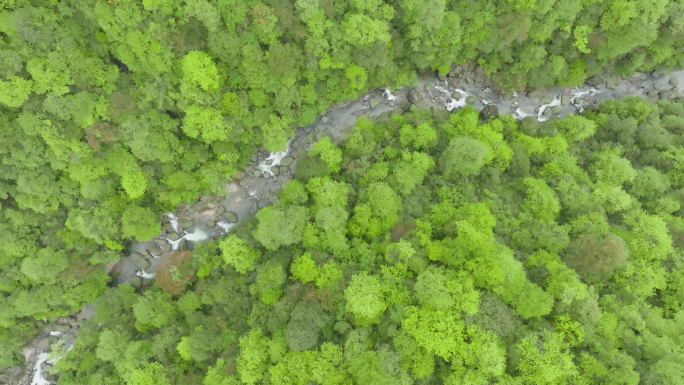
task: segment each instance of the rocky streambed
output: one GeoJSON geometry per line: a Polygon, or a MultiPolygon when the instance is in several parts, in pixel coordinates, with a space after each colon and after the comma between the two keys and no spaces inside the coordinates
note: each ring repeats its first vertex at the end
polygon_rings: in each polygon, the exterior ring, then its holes
{"type": "MultiPolygon", "coordinates": [[[[168,274],[169,263],[165,263],[170,256],[178,256],[177,251],[190,250],[199,242],[226,235],[236,223],[276,200],[283,184],[292,178],[297,160],[318,140],[327,134],[338,142],[343,140],[348,130],[360,116],[372,117],[391,112],[402,113],[413,105],[422,109],[445,109],[453,112],[468,105],[482,111],[482,115],[511,114],[518,120],[529,116],[542,120],[596,108],[601,100],[640,95],[654,102],[683,96],[678,84],[684,85],[684,70],[668,74],[658,71],[651,73],[637,73],[628,77],[601,75],[591,77],[583,86],[570,88],[559,87],[503,95],[497,92],[495,85],[482,72],[467,65],[453,67],[447,76],[422,74],[416,87],[405,87],[392,91],[388,89],[376,89],[361,97],[343,105],[333,106],[313,124],[298,129],[284,151],[273,153],[262,148],[251,157],[248,166],[227,183],[225,196],[203,196],[193,203],[178,206],[176,213],[168,213],[161,216],[163,231],[149,242],[133,242],[127,255],[107,268],[116,285],[127,282],[138,288],[145,286],[160,274],[168,274]]],[[[42,385],[49,383],[51,360],[48,354],[54,346],[67,351],[73,345],[76,333],[82,322],[92,314],[92,305],[88,305],[76,316],[66,317],[46,325],[44,330],[24,351],[25,365],[15,367],[0,376],[0,384],[42,385]]]]}

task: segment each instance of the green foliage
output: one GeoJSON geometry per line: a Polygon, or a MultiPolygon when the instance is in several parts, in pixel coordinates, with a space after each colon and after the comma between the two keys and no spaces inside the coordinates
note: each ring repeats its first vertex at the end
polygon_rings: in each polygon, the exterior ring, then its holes
{"type": "Polygon", "coordinates": [[[302,237],[305,225],[309,216],[308,211],[305,207],[297,206],[290,206],[284,209],[279,209],[272,206],[268,206],[258,212],[256,216],[259,221],[259,225],[253,234],[256,240],[269,250],[275,250],[282,246],[290,245],[299,242],[302,237]]]}
{"type": "Polygon", "coordinates": [[[219,246],[221,250],[223,259],[225,263],[232,266],[237,272],[244,273],[255,269],[257,261],[261,258],[261,252],[253,247],[249,246],[246,242],[234,235],[230,235],[220,241],[219,246]]]}
{"type": "Polygon", "coordinates": [[[333,173],[339,171],[341,167],[342,157],[342,151],[333,143],[332,143],[328,137],[324,137],[313,145],[309,152],[310,157],[318,155],[328,166],[329,172],[333,173]]]}
{"type": "Polygon", "coordinates": [[[268,361],[267,348],[267,338],[264,337],[261,329],[253,329],[239,340],[240,350],[240,355],[237,359],[237,372],[242,382],[248,384],[253,384],[259,381],[267,368],[268,361]]]}
{"type": "Polygon", "coordinates": [[[439,159],[439,165],[444,177],[451,180],[455,180],[466,177],[472,174],[476,174],[486,163],[486,159],[489,155],[489,149],[485,144],[475,139],[468,137],[459,137],[451,140],[439,159]]]}
{"type": "Polygon", "coordinates": [[[382,291],[381,284],[377,277],[363,273],[358,273],[353,277],[345,291],[346,309],[355,316],[355,323],[360,326],[365,326],[380,322],[379,318],[385,311],[387,307],[382,291]]]}
{"type": "Polygon", "coordinates": [[[545,181],[533,178],[525,178],[524,183],[527,187],[527,191],[526,198],[521,207],[522,210],[530,212],[536,217],[541,220],[554,220],[560,211],[560,203],[554,191],[547,185],[545,181]]]}
{"type": "Polygon", "coordinates": [[[159,215],[202,194],[225,194],[226,184],[259,146],[281,151],[297,128],[314,122],[319,113],[371,89],[418,84],[417,71],[438,71],[441,77],[464,68],[491,76],[492,88],[510,92],[561,85],[578,87],[589,76],[680,68],[684,63],[682,2],[509,0],[477,2],[352,0],[244,1],[232,0],[55,2],[0,0],[0,200],[0,369],[22,365],[21,347],[47,324],[95,302],[95,315],[82,326],[75,347],[53,367],[63,384],[308,383],[332,384],[361,383],[677,383],[682,376],[680,347],[682,212],[684,177],[684,152],[680,149],[684,108],[679,100],[648,101],[637,97],[602,101],[597,112],[551,120],[535,126],[504,116],[482,123],[473,107],[446,114],[414,110],[386,121],[359,118],[339,148],[326,137],[314,145],[311,156],[298,156],[295,181],[288,182],[277,204],[204,251],[198,244],[191,262],[168,270],[173,281],[198,270],[177,298],[146,284],[135,290],[104,273],[135,240],[149,240],[160,232],[159,215]],[[313,350],[288,351],[285,331],[292,319],[308,320],[317,332],[297,337],[313,350]],[[292,313],[298,303],[318,302],[326,318],[292,313]],[[460,313],[477,318],[477,325],[461,324],[460,313]],[[366,273],[370,287],[349,284],[366,273]],[[496,327],[485,328],[493,314],[502,317],[496,327]],[[447,335],[443,349],[430,339],[447,335]],[[476,316],[479,291],[487,293],[476,316]],[[513,311],[529,321],[521,328],[513,311]],[[349,330],[352,322],[369,328],[349,330]],[[449,364],[433,359],[437,351],[449,364]]]}
{"type": "Polygon", "coordinates": [[[148,208],[137,206],[130,206],[123,212],[121,233],[124,238],[135,236],[139,241],[147,241],[160,233],[161,227],[158,223],[152,210],[148,208]]]}

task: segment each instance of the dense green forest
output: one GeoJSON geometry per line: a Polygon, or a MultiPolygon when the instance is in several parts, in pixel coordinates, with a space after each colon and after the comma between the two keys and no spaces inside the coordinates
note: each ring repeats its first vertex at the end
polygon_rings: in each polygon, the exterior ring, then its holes
{"type": "Polygon", "coordinates": [[[624,76],[639,70],[684,67],[684,3],[680,0],[262,0],[107,0],[0,0],[0,371],[23,362],[21,346],[51,320],[80,311],[85,303],[97,303],[97,321],[89,321],[68,359],[61,361],[60,384],[152,383],[232,383],[229,375],[249,384],[264,378],[299,383],[449,381],[456,383],[499,381],[537,383],[639,381],[670,383],[683,377],[677,319],[681,321],[677,243],[684,235],[678,212],[683,195],[682,105],[663,101],[656,106],[634,99],[603,104],[601,112],[540,124],[503,117],[478,128],[472,109],[451,117],[413,112],[376,125],[363,119],[341,149],[324,139],[298,164],[297,181],[288,182],[279,203],[242,222],[233,236],[195,250],[191,264],[200,280],[184,287],[181,297],[155,289],[138,294],[125,285],[114,289],[104,265],[119,260],[133,238],[144,241],[160,233],[159,215],[203,194],[225,195],[225,185],[259,147],[281,151],[298,126],[309,124],[331,106],[377,88],[414,84],[420,71],[448,72],[453,64],[470,63],[492,79],[494,88],[504,94],[554,85],[577,86],[596,73],[624,76]]]}
{"type": "Polygon", "coordinates": [[[241,221],[229,236],[197,247],[184,268],[183,294],[177,296],[156,286],[139,294],[126,283],[108,290],[95,301],[95,315],[81,328],[75,348],[56,365],[61,374],[59,384],[314,384],[591,384],[682,384],[684,380],[684,219],[681,215],[684,201],[684,102],[661,101],[655,106],[640,98],[602,102],[599,111],[540,123],[531,117],[518,122],[509,115],[483,122],[471,106],[453,113],[416,110],[374,122],[361,117],[341,148],[323,138],[297,163],[295,177],[286,183],[276,203],[241,221]]]}

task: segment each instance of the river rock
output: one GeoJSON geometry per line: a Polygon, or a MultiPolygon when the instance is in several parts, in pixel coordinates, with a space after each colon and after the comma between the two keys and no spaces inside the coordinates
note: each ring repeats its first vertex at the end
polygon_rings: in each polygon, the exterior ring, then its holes
{"type": "Polygon", "coordinates": [[[432,108],[433,105],[431,101],[427,98],[423,98],[414,104],[418,109],[426,110],[432,108]]]}
{"type": "Polygon", "coordinates": [[[215,227],[216,225],[217,224],[213,221],[209,221],[205,223],[207,224],[206,225],[209,227],[215,227]]]}
{"type": "Polygon", "coordinates": [[[418,88],[414,88],[409,92],[408,99],[409,101],[414,104],[424,98],[424,94],[418,88]]]}
{"type": "Polygon", "coordinates": [[[427,92],[429,92],[431,89],[431,84],[427,84],[424,86],[424,90],[427,92]]]}
{"type": "Polygon", "coordinates": [[[546,96],[545,96],[540,99],[540,104],[543,105],[548,104],[552,102],[552,99],[550,97],[546,96]]]}
{"type": "Polygon", "coordinates": [[[190,208],[192,211],[196,212],[200,212],[205,210],[207,206],[207,204],[205,201],[199,200],[199,201],[194,203],[190,208]]]}
{"type": "Polygon", "coordinates": [[[448,85],[455,88],[459,87],[460,83],[459,79],[456,77],[449,77],[447,80],[448,85]]]}
{"type": "Polygon", "coordinates": [[[273,161],[274,160],[270,159],[265,161],[265,165],[272,165],[273,161]]]}
{"type": "Polygon", "coordinates": [[[140,289],[141,288],[143,283],[142,278],[136,275],[134,275],[128,279],[128,283],[134,288],[136,289],[140,289]]]}
{"type": "Polygon", "coordinates": [[[656,98],[658,95],[658,91],[656,90],[652,90],[647,93],[648,97],[652,98],[656,98]]]}
{"type": "Polygon", "coordinates": [[[548,107],[546,107],[543,112],[543,116],[545,116],[547,118],[551,117],[553,113],[552,108],[548,107]]]}
{"type": "Polygon", "coordinates": [[[139,253],[135,253],[131,254],[131,259],[135,265],[138,269],[146,269],[150,267],[150,262],[143,254],[139,253]]]}
{"type": "Polygon", "coordinates": [[[267,172],[264,172],[263,175],[264,178],[267,179],[271,178],[271,173],[267,172]]]}
{"type": "Polygon", "coordinates": [[[582,102],[582,98],[578,97],[574,99],[574,103],[576,104],[580,104],[582,102]]]}
{"type": "Polygon", "coordinates": [[[567,95],[562,95],[561,98],[561,104],[565,106],[570,104],[570,97],[567,95]]]}
{"type": "Polygon", "coordinates": [[[262,175],[262,171],[260,170],[255,170],[253,173],[254,178],[258,178],[262,175]]]}
{"type": "Polygon", "coordinates": [[[155,244],[150,242],[149,244],[148,242],[147,249],[148,253],[154,256],[158,256],[161,255],[162,251],[160,247],[155,244]]]}
{"type": "Polygon", "coordinates": [[[481,98],[485,98],[486,96],[486,92],[484,91],[479,91],[477,94],[478,97],[481,98]]]}
{"type": "Polygon", "coordinates": [[[459,92],[455,92],[451,94],[451,98],[452,98],[458,101],[459,100],[462,98],[462,94],[459,92]]]}
{"type": "Polygon", "coordinates": [[[179,238],[180,240],[180,235],[174,232],[171,232],[166,235],[166,238],[171,241],[177,241],[179,238]]]}
{"type": "Polygon", "coordinates": [[[529,92],[527,92],[526,96],[530,98],[538,98],[542,96],[543,92],[543,90],[536,89],[529,92]]]}
{"type": "Polygon", "coordinates": [[[271,171],[272,171],[273,174],[277,176],[280,172],[280,168],[278,167],[272,167],[271,171]]]}
{"type": "Polygon", "coordinates": [[[677,78],[673,77],[669,79],[669,85],[673,87],[677,87],[679,84],[679,80],[677,78]]]}
{"type": "Polygon", "coordinates": [[[182,239],[179,243],[179,250],[182,251],[188,250],[188,246],[187,241],[186,239],[182,239]]]}
{"type": "Polygon", "coordinates": [[[606,84],[606,88],[611,89],[609,90],[614,90],[617,88],[618,84],[618,80],[614,78],[610,77],[612,78],[607,79],[606,84]]]}
{"type": "Polygon", "coordinates": [[[167,240],[162,238],[157,241],[158,244],[163,247],[164,246],[168,245],[168,241],[167,240]]]}
{"type": "Polygon", "coordinates": [[[438,71],[436,71],[436,75],[439,80],[443,82],[448,80],[447,75],[443,75],[438,71]]]}
{"type": "Polygon", "coordinates": [[[233,223],[237,223],[238,221],[238,217],[236,213],[231,211],[227,211],[225,214],[225,218],[230,222],[233,223]]]}
{"type": "Polygon", "coordinates": [[[280,163],[282,167],[283,166],[289,166],[293,163],[294,159],[291,157],[287,156],[283,158],[282,158],[280,163]]]}
{"type": "Polygon", "coordinates": [[[191,220],[186,219],[183,219],[179,220],[179,227],[184,229],[187,228],[192,227],[194,224],[195,223],[191,220]]]}
{"type": "Polygon", "coordinates": [[[380,103],[378,99],[376,98],[371,98],[369,101],[369,105],[371,109],[372,109],[376,108],[379,104],[380,103]]]}
{"type": "Polygon", "coordinates": [[[251,161],[253,162],[257,162],[258,160],[258,156],[257,154],[253,154],[250,158],[251,161]]]}
{"type": "Polygon", "coordinates": [[[308,144],[313,144],[315,140],[313,135],[314,134],[310,133],[306,135],[306,140],[308,144]]]}
{"type": "Polygon", "coordinates": [[[486,121],[487,121],[492,118],[496,118],[499,114],[497,105],[490,104],[485,106],[484,107],[479,116],[481,120],[486,121]]]}
{"type": "Polygon", "coordinates": [[[662,90],[664,91],[660,91],[659,94],[660,99],[674,99],[677,95],[676,91],[672,90],[662,90]]]}
{"type": "Polygon", "coordinates": [[[552,112],[555,116],[556,115],[560,114],[561,110],[561,107],[559,106],[553,106],[552,108],[552,112]]]}
{"type": "Polygon", "coordinates": [[[329,119],[327,116],[323,116],[321,119],[321,122],[325,124],[326,123],[328,123],[329,119]]]}
{"type": "Polygon", "coordinates": [[[58,324],[53,327],[53,331],[63,333],[68,331],[72,328],[67,324],[58,324]]]}
{"type": "Polygon", "coordinates": [[[219,205],[216,209],[215,212],[218,216],[219,215],[223,214],[226,210],[227,209],[223,206],[219,205]]]}
{"type": "Polygon", "coordinates": [[[663,76],[663,71],[661,70],[656,70],[652,72],[652,76],[656,78],[659,78],[662,74],[663,76]]]}
{"type": "Polygon", "coordinates": [[[42,338],[36,345],[36,348],[42,351],[46,351],[50,350],[51,342],[50,344],[50,340],[48,337],[44,337],[46,338],[42,338]]]}
{"type": "Polygon", "coordinates": [[[660,83],[655,83],[654,85],[654,89],[658,91],[662,90],[663,89],[663,85],[660,83]]]}
{"type": "Polygon", "coordinates": [[[245,172],[241,171],[240,171],[236,173],[234,177],[236,180],[240,180],[244,178],[245,176],[245,172]]]}
{"type": "Polygon", "coordinates": [[[477,98],[473,96],[468,96],[466,99],[466,103],[471,104],[475,104],[473,103],[477,102],[477,98]]]}
{"type": "Polygon", "coordinates": [[[167,223],[163,225],[163,229],[167,231],[173,231],[175,230],[172,224],[168,223],[167,223]]]}

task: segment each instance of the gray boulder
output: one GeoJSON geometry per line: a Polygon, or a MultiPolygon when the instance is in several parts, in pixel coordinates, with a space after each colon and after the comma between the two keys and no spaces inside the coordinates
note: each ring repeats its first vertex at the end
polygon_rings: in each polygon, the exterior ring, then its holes
{"type": "Polygon", "coordinates": [[[423,99],[424,99],[425,96],[421,90],[417,88],[413,88],[409,93],[408,98],[410,102],[414,104],[418,102],[423,99]]]}
{"type": "Polygon", "coordinates": [[[679,84],[679,80],[677,78],[673,77],[669,79],[669,85],[673,87],[677,87],[679,84]]]}
{"type": "Polygon", "coordinates": [[[219,205],[216,209],[216,211],[215,211],[217,215],[219,215],[223,214],[226,210],[224,206],[219,205]]]}
{"type": "Polygon", "coordinates": [[[484,107],[480,113],[480,119],[484,121],[488,121],[490,119],[495,118],[499,115],[498,108],[498,107],[492,104],[491,104],[484,106],[484,107]]]}
{"type": "Polygon", "coordinates": [[[429,92],[431,89],[431,84],[427,84],[424,86],[424,90],[427,92],[429,92]]]}
{"type": "Polygon", "coordinates": [[[372,109],[376,108],[379,104],[380,103],[378,99],[376,98],[371,98],[369,101],[369,105],[371,109],[372,109]]]}
{"type": "Polygon", "coordinates": [[[182,239],[179,244],[179,250],[183,251],[188,250],[187,240],[186,239],[182,239]]]}
{"type": "Polygon", "coordinates": [[[171,241],[176,241],[181,238],[178,234],[174,232],[171,232],[166,235],[166,238],[171,241]]]}
{"type": "Polygon", "coordinates": [[[209,227],[215,227],[216,225],[217,224],[213,221],[209,221],[205,223],[207,224],[206,225],[209,227]]]}
{"type": "Polygon", "coordinates": [[[294,159],[291,157],[287,156],[283,158],[282,157],[280,164],[283,166],[289,166],[293,163],[294,159]]]}
{"type": "Polygon", "coordinates": [[[452,98],[458,101],[459,100],[461,99],[462,95],[460,92],[455,92],[451,94],[451,98],[452,98]]]}
{"type": "Polygon", "coordinates": [[[44,337],[46,338],[42,338],[36,345],[36,348],[42,351],[46,351],[50,350],[51,342],[50,344],[50,340],[48,337],[44,337]]]}
{"type": "Polygon", "coordinates": [[[562,95],[561,98],[561,104],[565,106],[565,105],[569,105],[570,101],[570,100],[569,96],[565,95],[562,95]]]}
{"type": "Polygon", "coordinates": [[[150,262],[143,254],[139,253],[132,253],[131,255],[131,259],[135,265],[138,269],[146,269],[150,267],[150,262]]]}
{"type": "Polygon", "coordinates": [[[420,100],[414,104],[417,108],[425,110],[432,108],[433,104],[431,103],[429,99],[425,98],[420,100]]]}
{"type": "Polygon", "coordinates": [[[469,96],[466,98],[466,102],[469,104],[475,104],[473,103],[477,102],[477,98],[473,96],[469,96]]]}
{"type": "Polygon", "coordinates": [[[260,170],[255,170],[253,174],[255,178],[259,178],[262,174],[262,171],[260,170]]]}
{"type": "Polygon", "coordinates": [[[546,96],[545,96],[540,99],[540,104],[543,105],[548,104],[552,102],[552,99],[550,97],[546,96]]]}
{"type": "Polygon", "coordinates": [[[556,115],[560,114],[561,110],[561,107],[559,106],[553,106],[552,108],[552,112],[555,116],[556,115]]]}
{"type": "Polygon", "coordinates": [[[142,287],[143,282],[141,277],[137,276],[133,276],[128,279],[128,282],[133,288],[138,289],[142,287]]]}
{"type": "Polygon", "coordinates": [[[147,249],[148,253],[149,253],[154,256],[158,256],[162,254],[162,249],[158,246],[155,244],[150,242],[149,244],[148,242],[147,249]]]}
{"type": "Polygon", "coordinates": [[[660,91],[659,94],[660,99],[674,99],[677,95],[676,91],[672,90],[662,90],[664,91],[660,91]]]}
{"type": "Polygon", "coordinates": [[[195,224],[194,223],[192,220],[182,219],[180,220],[179,221],[179,227],[184,228],[184,229],[187,228],[191,227],[195,224]]]}
{"type": "Polygon", "coordinates": [[[481,98],[485,98],[486,96],[486,92],[484,91],[479,91],[477,94],[478,97],[481,98]]]}
{"type": "Polygon", "coordinates": [[[225,214],[225,218],[230,222],[233,223],[237,223],[238,221],[238,217],[236,213],[231,211],[227,211],[225,214]]]}
{"type": "Polygon", "coordinates": [[[195,203],[190,207],[192,211],[196,212],[200,212],[205,210],[207,207],[207,203],[204,201],[201,200],[195,203]]]}

